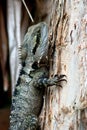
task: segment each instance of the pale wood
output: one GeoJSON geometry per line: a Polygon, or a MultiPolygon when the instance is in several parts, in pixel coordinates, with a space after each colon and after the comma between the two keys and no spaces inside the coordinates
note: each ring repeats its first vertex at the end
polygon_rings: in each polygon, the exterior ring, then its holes
{"type": "Polygon", "coordinates": [[[71,0],[73,1],[67,0],[51,0],[52,4],[52,8],[50,22],[50,37],[51,41],[50,43],[53,47],[55,43],[55,48],[53,58],[53,64],[52,62],[50,66],[52,66],[50,71],[50,75],[58,73],[62,74],[66,74],[67,78],[67,83],[62,83],[63,88],[58,88],[58,86],[54,86],[53,88],[49,88],[47,92],[47,97],[46,95],[44,110],[43,119],[45,123],[44,124],[44,130],[87,130],[87,79],[87,1],[85,0],[71,0]]]}
{"type": "Polygon", "coordinates": [[[8,0],[7,3],[7,25],[8,35],[9,51],[10,55],[9,53],[10,59],[10,65],[11,75],[12,87],[12,91],[14,91],[14,87],[16,83],[16,81],[18,77],[18,73],[19,73],[17,68],[18,68],[19,63],[18,52],[18,47],[22,45],[20,45],[21,43],[21,33],[20,35],[21,31],[20,33],[21,18],[21,1],[17,0],[8,0]]]}

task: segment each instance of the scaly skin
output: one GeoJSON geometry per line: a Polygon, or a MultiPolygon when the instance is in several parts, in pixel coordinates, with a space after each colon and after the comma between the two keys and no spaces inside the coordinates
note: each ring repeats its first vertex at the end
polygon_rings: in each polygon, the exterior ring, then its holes
{"type": "Polygon", "coordinates": [[[20,73],[15,89],[14,93],[12,97],[12,102],[10,118],[10,126],[9,130],[36,130],[38,126],[38,117],[41,111],[41,109],[43,105],[43,100],[44,90],[47,86],[51,85],[50,86],[59,84],[59,82],[65,80],[63,75],[58,76],[54,77],[51,79],[48,78],[48,71],[47,66],[48,62],[47,62],[46,58],[48,51],[48,28],[46,24],[47,23],[42,22],[38,24],[30,27],[24,38],[24,41],[21,50],[21,55],[22,67],[20,73]]]}

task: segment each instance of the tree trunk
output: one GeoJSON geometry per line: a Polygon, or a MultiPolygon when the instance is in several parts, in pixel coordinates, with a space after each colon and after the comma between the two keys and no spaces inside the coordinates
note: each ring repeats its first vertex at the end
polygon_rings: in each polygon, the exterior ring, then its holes
{"type": "MultiPolygon", "coordinates": [[[[43,21],[47,22],[47,23],[49,27],[49,42],[50,46],[49,53],[49,60],[50,68],[49,77],[50,77],[56,74],[65,74],[67,77],[67,82],[68,83],[64,82],[61,83],[62,87],[56,86],[49,87],[45,93],[44,100],[44,104],[42,112],[40,116],[40,118],[41,130],[86,130],[87,128],[87,79],[86,81],[87,73],[87,69],[86,65],[87,59],[87,47],[86,43],[87,39],[87,1],[85,0],[46,0],[48,1],[42,0],[36,0],[34,5],[31,1],[31,5],[30,9],[34,18],[35,23],[33,24],[43,21]]],[[[11,32],[15,33],[14,31],[14,27],[17,27],[15,21],[14,17],[12,15],[13,13],[10,14],[10,8],[8,7],[9,8],[8,17],[8,33],[12,35],[8,35],[9,37],[9,47],[14,41],[14,35],[17,43],[17,40],[20,44],[20,39],[18,40],[20,36],[20,30],[21,29],[17,30],[17,35],[11,34],[11,32]],[[11,17],[13,20],[10,24],[11,17]]],[[[11,4],[12,0],[8,0],[8,3],[11,4]]],[[[13,10],[13,3],[11,6],[11,10],[13,10]]],[[[23,24],[22,31],[22,36],[24,26],[23,24]]],[[[13,65],[13,70],[15,70],[15,68],[13,65]]],[[[25,23],[24,21],[25,25],[26,27],[26,21],[25,23]]],[[[18,24],[20,20],[19,18],[19,20],[18,24]]],[[[20,0],[15,0],[18,1],[20,0]]],[[[31,25],[30,23],[29,26],[31,25]]],[[[15,54],[15,49],[14,52],[15,54]]],[[[11,53],[10,56],[11,58],[11,53]]]]}
{"type": "Polygon", "coordinates": [[[87,66],[86,68],[87,62],[87,42],[87,13],[87,1],[83,0],[84,1],[78,0],[71,0],[73,1],[65,0],[51,0],[50,2],[52,6],[51,7],[50,17],[49,32],[49,40],[51,48],[52,54],[49,59],[50,63],[50,76],[57,74],[65,74],[67,77],[67,83],[62,83],[62,88],[57,87],[59,86],[54,86],[51,88],[49,87],[46,93],[44,107],[44,109],[42,113],[41,119],[44,120],[41,125],[42,125],[42,130],[87,130],[87,108],[86,110],[87,104],[87,78],[86,80],[87,74],[87,66]]]}

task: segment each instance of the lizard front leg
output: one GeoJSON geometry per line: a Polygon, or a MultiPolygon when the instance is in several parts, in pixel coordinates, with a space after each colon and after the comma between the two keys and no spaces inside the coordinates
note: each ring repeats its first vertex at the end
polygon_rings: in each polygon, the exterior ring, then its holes
{"type": "Polygon", "coordinates": [[[66,75],[59,75],[61,76],[56,75],[52,78],[43,78],[43,77],[38,80],[38,82],[39,86],[38,84],[39,87],[44,86],[46,87],[56,85],[60,85],[58,86],[62,87],[60,84],[61,81],[68,81],[65,79],[66,75]]]}
{"type": "Polygon", "coordinates": [[[43,85],[44,83],[45,87],[55,85],[60,85],[58,86],[62,87],[60,84],[61,81],[66,81],[66,78],[65,80],[66,75],[58,75],[60,76],[56,75],[54,77],[49,79],[44,79],[43,81],[43,85]]]}

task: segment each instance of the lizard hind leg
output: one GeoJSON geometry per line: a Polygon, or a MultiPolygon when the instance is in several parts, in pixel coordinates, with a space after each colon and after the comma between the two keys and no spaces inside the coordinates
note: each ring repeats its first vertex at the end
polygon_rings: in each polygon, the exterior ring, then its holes
{"type": "MultiPolygon", "coordinates": [[[[38,119],[36,115],[28,115],[23,123],[24,123],[24,126],[27,128],[25,129],[24,127],[24,130],[37,130],[38,124],[38,119]]],[[[23,124],[21,125],[23,126],[23,124]]]]}

